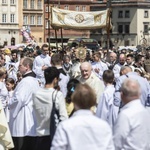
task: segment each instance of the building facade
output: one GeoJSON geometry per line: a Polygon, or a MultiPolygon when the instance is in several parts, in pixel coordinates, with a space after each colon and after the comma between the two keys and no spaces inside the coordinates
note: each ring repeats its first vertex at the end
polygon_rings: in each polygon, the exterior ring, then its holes
{"type": "MultiPolygon", "coordinates": [[[[111,15],[112,29],[110,32],[110,46],[114,45],[115,47],[122,46],[134,46],[141,45],[145,47],[149,45],[150,41],[150,34],[149,30],[150,20],[150,8],[149,10],[150,5],[150,1],[148,0],[111,0],[111,5],[112,11],[111,15]]],[[[98,31],[96,30],[92,32],[91,33],[91,37],[92,37],[96,39],[100,42],[102,47],[106,47],[107,43],[107,35],[106,31],[103,29],[98,31]]],[[[105,0],[100,0],[95,3],[91,5],[91,11],[94,11],[106,9],[107,4],[105,0]]]]}
{"type": "Polygon", "coordinates": [[[18,15],[19,5],[17,0],[1,0],[0,3],[0,11],[1,9],[0,14],[0,45],[14,45],[19,42],[19,24],[18,15]]]}
{"type": "Polygon", "coordinates": [[[90,11],[90,7],[93,0],[58,0],[51,0],[48,6],[48,1],[45,1],[45,10],[44,8],[45,14],[45,30],[44,32],[45,42],[48,42],[49,38],[48,35],[50,35],[50,39],[52,43],[56,41],[56,36],[57,34],[57,39],[58,43],[61,43],[61,37],[63,37],[63,42],[66,44],[69,38],[73,38],[84,37],[89,38],[90,34],[90,32],[88,31],[82,31],[67,29],[60,29],[56,31],[51,27],[50,26],[50,30],[48,26],[48,21],[50,18],[48,20],[48,7],[56,7],[62,9],[76,11],[90,11]],[[62,34],[64,36],[61,36],[61,32],[62,34]],[[50,34],[47,33],[50,32],[50,34]]]}

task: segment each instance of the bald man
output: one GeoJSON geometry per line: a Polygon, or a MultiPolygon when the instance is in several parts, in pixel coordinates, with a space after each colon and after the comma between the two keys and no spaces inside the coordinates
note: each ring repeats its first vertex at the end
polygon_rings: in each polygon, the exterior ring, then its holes
{"type": "Polygon", "coordinates": [[[121,67],[126,65],[126,55],[124,54],[120,54],[119,59],[119,63],[118,63],[114,66],[113,70],[115,77],[115,81],[120,75],[120,71],[121,67]]]}
{"type": "Polygon", "coordinates": [[[124,104],[125,104],[121,110],[117,121],[114,127],[114,132],[113,130],[114,136],[114,138],[115,150],[122,150],[120,149],[129,150],[148,150],[150,149],[150,145],[149,141],[150,137],[150,115],[143,105],[141,103],[140,96],[142,91],[141,90],[140,85],[137,80],[126,78],[128,79],[125,79],[121,87],[121,98],[124,104]]]}
{"type": "Polygon", "coordinates": [[[83,62],[80,67],[81,73],[81,77],[79,79],[80,82],[84,84],[85,83],[87,83],[95,92],[97,96],[97,104],[101,95],[104,90],[104,85],[102,81],[92,72],[92,67],[90,63],[88,62],[83,62]]]}
{"type": "Polygon", "coordinates": [[[135,72],[132,72],[132,69],[128,66],[123,66],[121,69],[121,75],[116,81],[115,89],[114,100],[114,105],[120,107],[122,107],[120,93],[120,89],[121,85],[126,78],[131,78],[136,79],[139,83],[141,87],[142,92],[141,95],[140,99],[142,104],[145,106],[147,105],[148,96],[150,93],[150,87],[148,82],[147,79],[144,78],[140,76],[135,72]]]}
{"type": "Polygon", "coordinates": [[[109,69],[112,70],[117,63],[118,63],[117,58],[117,54],[113,52],[111,52],[109,56],[110,63],[107,63],[109,69]]]}

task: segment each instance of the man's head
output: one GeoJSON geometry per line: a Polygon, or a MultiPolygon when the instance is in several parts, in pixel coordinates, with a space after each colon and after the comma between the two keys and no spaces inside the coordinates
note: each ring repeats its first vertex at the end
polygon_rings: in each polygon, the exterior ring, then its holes
{"type": "Polygon", "coordinates": [[[124,104],[128,104],[127,103],[136,99],[139,99],[141,94],[141,91],[140,86],[137,80],[130,78],[128,78],[122,83],[121,88],[121,98],[124,104]]]}
{"type": "Polygon", "coordinates": [[[43,55],[47,55],[49,52],[49,46],[47,44],[43,44],[41,48],[42,52],[43,55]]]}
{"type": "Polygon", "coordinates": [[[132,72],[132,68],[128,66],[122,66],[120,70],[120,75],[125,75],[130,72],[132,72]]]}
{"type": "Polygon", "coordinates": [[[94,52],[93,56],[93,60],[96,62],[99,62],[101,58],[101,54],[98,52],[94,52]]]}
{"type": "Polygon", "coordinates": [[[72,101],[74,104],[76,110],[81,109],[89,109],[93,106],[96,105],[96,95],[92,88],[89,85],[85,84],[78,84],[73,94],[72,95],[72,101]]]}
{"type": "Polygon", "coordinates": [[[126,58],[127,65],[131,65],[133,63],[134,59],[134,58],[133,54],[128,54],[126,58]]]}
{"type": "Polygon", "coordinates": [[[143,55],[137,55],[135,58],[135,62],[138,66],[142,66],[144,63],[145,58],[144,57],[143,55]]]}
{"type": "Polygon", "coordinates": [[[20,60],[19,66],[19,70],[22,75],[23,75],[28,72],[31,71],[32,71],[33,64],[33,60],[31,58],[27,57],[23,58],[20,60]]]}
{"type": "Polygon", "coordinates": [[[51,58],[51,64],[54,66],[61,66],[62,64],[62,58],[60,54],[58,53],[54,54],[53,54],[51,58]]]}
{"type": "Polygon", "coordinates": [[[48,67],[48,68],[44,70],[44,75],[46,83],[47,84],[52,84],[53,82],[53,86],[56,87],[58,86],[59,74],[60,74],[58,69],[55,67],[48,67]]]}
{"type": "Polygon", "coordinates": [[[117,54],[113,52],[111,52],[109,56],[110,62],[112,62],[116,61],[117,57],[117,54]]]}
{"type": "Polygon", "coordinates": [[[119,57],[119,63],[122,65],[124,65],[126,61],[126,55],[121,53],[119,57]]]}
{"type": "Polygon", "coordinates": [[[17,53],[18,55],[18,50],[13,50],[12,49],[11,54],[12,61],[17,61],[18,58],[17,53]]]}
{"type": "Polygon", "coordinates": [[[92,67],[90,63],[88,62],[83,62],[80,67],[81,73],[83,79],[88,79],[90,76],[92,72],[92,67]]]}

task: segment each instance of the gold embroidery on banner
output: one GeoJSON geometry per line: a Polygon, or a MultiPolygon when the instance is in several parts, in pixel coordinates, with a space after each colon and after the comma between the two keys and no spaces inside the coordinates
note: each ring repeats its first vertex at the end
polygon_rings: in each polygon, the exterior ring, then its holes
{"type": "Polygon", "coordinates": [[[61,13],[57,12],[56,15],[57,13],[58,20],[63,21],[64,21],[64,20],[66,13],[61,13]]]}
{"type": "Polygon", "coordinates": [[[84,16],[81,14],[77,14],[75,17],[75,21],[78,23],[82,23],[84,20],[84,16]]]}
{"type": "Polygon", "coordinates": [[[94,21],[95,23],[100,22],[101,22],[102,16],[104,14],[97,14],[99,15],[94,15],[94,21]]]}

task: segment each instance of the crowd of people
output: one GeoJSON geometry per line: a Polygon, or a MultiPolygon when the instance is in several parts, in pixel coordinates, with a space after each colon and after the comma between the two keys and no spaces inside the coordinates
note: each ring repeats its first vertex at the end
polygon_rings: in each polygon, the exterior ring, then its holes
{"type": "Polygon", "coordinates": [[[127,51],[115,51],[111,50],[109,51],[101,49],[95,51],[89,50],[85,47],[74,47],[56,51],[52,51],[46,43],[39,47],[33,48],[29,47],[21,50],[17,49],[13,50],[7,49],[0,50],[0,133],[0,149],[3,150],[7,149],[18,150],[79,150],[124,150],[150,150],[150,98],[150,49],[141,52],[127,51]],[[51,118],[54,102],[59,114],[59,123],[53,138],[51,138],[52,131],[50,130],[51,122],[51,118]]]}

